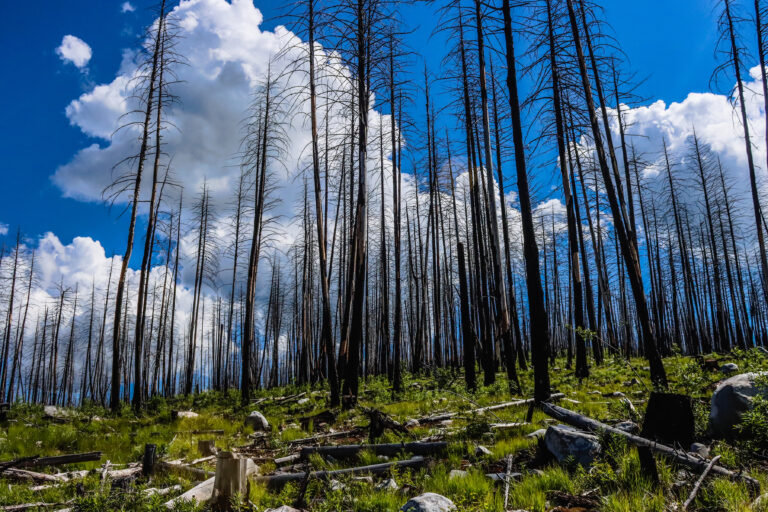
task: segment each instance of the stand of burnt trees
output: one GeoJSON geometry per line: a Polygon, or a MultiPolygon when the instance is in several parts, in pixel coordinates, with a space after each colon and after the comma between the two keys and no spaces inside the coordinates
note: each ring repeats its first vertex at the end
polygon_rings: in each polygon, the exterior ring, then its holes
{"type": "MultiPolygon", "coordinates": [[[[124,161],[108,197],[127,205],[129,227],[125,253],[87,283],[63,279],[39,289],[35,252],[21,234],[0,255],[0,399],[71,405],[90,401],[117,409],[128,399],[138,411],[150,397],[239,388],[245,406],[256,389],[287,384],[328,385],[331,405],[354,406],[364,377],[385,376],[401,392],[404,372],[462,371],[468,390],[494,383],[502,371],[511,390],[543,401],[550,395],[549,368],[559,356],[582,380],[609,355],[647,358],[655,387],[667,386],[662,358],[677,352],[694,355],[764,346],[768,341],[768,275],[763,204],[754,147],[768,142],[755,140],[746,107],[747,47],[757,46],[759,63],[765,63],[767,12],[764,4],[721,0],[718,76],[736,85],[731,98],[743,131],[747,182],[744,187],[693,127],[683,148],[661,139],[655,148],[634,136],[629,113],[634,98],[626,67],[603,26],[598,5],[589,0],[456,0],[436,7],[439,30],[434,37],[448,42],[441,71],[422,68],[415,51],[406,47],[408,26],[399,16],[401,3],[391,0],[299,0],[285,18],[296,35],[268,64],[244,118],[239,170],[227,198],[207,187],[184,191],[174,182],[172,161],[162,144],[180,63],[171,4],[162,3],[145,40],[145,58],[137,73],[133,111],[125,124],[138,135],[136,155],[124,161]],[[297,203],[286,208],[278,182],[289,172],[297,203]],[[298,127],[308,128],[307,146],[296,148],[290,133],[298,127]],[[534,390],[522,389],[517,373],[533,371],[534,390]],[[289,208],[293,238],[276,230],[289,208]],[[143,248],[140,263],[131,257],[137,243],[143,248]]],[[[763,67],[763,102],[768,100],[763,67]]]]}

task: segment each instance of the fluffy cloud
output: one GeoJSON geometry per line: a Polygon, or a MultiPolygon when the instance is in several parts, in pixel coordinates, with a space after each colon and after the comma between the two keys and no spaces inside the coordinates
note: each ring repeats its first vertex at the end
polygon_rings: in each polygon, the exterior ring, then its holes
{"type": "Polygon", "coordinates": [[[121,11],[122,13],[133,12],[135,11],[135,8],[130,2],[126,1],[121,5],[121,11]]]}
{"type": "Polygon", "coordinates": [[[56,48],[56,53],[65,64],[70,62],[80,69],[83,69],[88,63],[92,56],[92,51],[90,46],[78,37],[71,35],[65,35],[60,46],[56,48]]]}
{"type": "Polygon", "coordinates": [[[1,223],[0,224],[0,236],[7,235],[9,230],[9,226],[7,224],[1,223]]]}

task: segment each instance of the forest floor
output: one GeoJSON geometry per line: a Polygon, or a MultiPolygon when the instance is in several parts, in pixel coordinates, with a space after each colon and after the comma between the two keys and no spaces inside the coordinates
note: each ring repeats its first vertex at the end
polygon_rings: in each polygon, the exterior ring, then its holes
{"type": "MultiPolygon", "coordinates": [[[[602,452],[589,471],[574,463],[558,463],[544,450],[542,440],[527,435],[556,422],[536,409],[530,423],[525,423],[528,406],[507,407],[480,415],[468,413],[475,408],[514,400],[501,373],[495,384],[468,395],[461,374],[441,371],[427,377],[405,375],[405,391],[394,399],[386,379],[376,377],[362,382],[359,408],[303,423],[300,419],[327,412],[325,389],[290,387],[257,392],[254,406],[240,409],[238,395],[208,392],[184,398],[150,400],[146,414],[137,417],[127,408],[117,416],[94,406],[68,410],[64,419],[45,418],[42,406],[12,405],[8,421],[0,431],[0,460],[100,451],[102,460],[33,470],[50,474],[67,471],[91,470],[86,477],[63,482],[20,481],[18,477],[0,476],[0,510],[55,510],[88,511],[121,510],[169,510],[162,504],[194,486],[203,476],[158,469],[152,477],[127,481],[101,477],[107,460],[112,470],[138,466],[147,443],[157,444],[157,456],[213,472],[216,458],[199,461],[198,440],[214,440],[218,450],[232,450],[254,458],[261,476],[281,471],[328,470],[382,463],[386,458],[362,450],[355,458],[340,460],[313,455],[292,467],[277,467],[273,459],[296,453],[302,444],[294,441],[334,431],[360,430],[345,437],[320,439],[313,444],[341,444],[368,443],[366,408],[374,408],[401,422],[446,411],[459,413],[452,421],[411,427],[406,434],[386,430],[376,443],[398,443],[429,439],[449,442],[445,452],[427,457],[423,468],[391,470],[388,474],[365,478],[341,476],[332,480],[309,479],[304,496],[304,509],[314,511],[397,511],[410,498],[429,491],[449,497],[460,511],[585,511],[627,512],[679,510],[699,476],[682,470],[668,460],[656,457],[660,483],[652,484],[641,471],[637,450],[615,436],[601,436],[602,452]],[[270,432],[256,435],[243,421],[252,410],[262,411],[270,423],[270,432]],[[505,509],[505,485],[485,476],[489,473],[506,473],[509,461],[516,477],[509,487],[505,509]],[[171,410],[194,411],[198,417],[172,419],[171,410]],[[397,484],[397,490],[376,485],[391,476],[397,484]],[[163,496],[147,491],[176,485],[174,491],[163,496]],[[491,423],[524,423],[511,428],[493,429],[491,423]],[[488,453],[477,454],[477,445],[488,447],[488,453]],[[28,509],[10,506],[37,503],[28,509]],[[302,398],[280,399],[303,393],[302,398]]],[[[608,356],[603,365],[591,367],[591,376],[580,383],[559,358],[551,369],[552,390],[565,394],[559,405],[612,425],[621,420],[641,421],[651,385],[645,361],[608,356]]],[[[764,492],[768,483],[768,463],[736,444],[708,439],[706,432],[710,397],[722,375],[717,370],[706,372],[693,358],[675,357],[664,359],[672,391],[693,396],[697,439],[710,447],[712,456],[721,455],[719,465],[735,470],[744,469],[759,481],[764,492]]],[[[707,478],[688,511],[748,511],[756,495],[747,485],[720,478],[707,478]]],[[[273,489],[252,481],[249,496],[237,510],[262,510],[283,505],[295,505],[301,492],[302,481],[273,489]]],[[[768,355],[753,349],[717,359],[738,364],[739,372],[768,370],[768,355]]],[[[526,398],[532,395],[532,372],[520,374],[526,398]]],[[[173,510],[202,510],[205,506],[178,502],[173,510]]],[[[401,453],[388,461],[411,458],[410,454],[401,453]]]]}

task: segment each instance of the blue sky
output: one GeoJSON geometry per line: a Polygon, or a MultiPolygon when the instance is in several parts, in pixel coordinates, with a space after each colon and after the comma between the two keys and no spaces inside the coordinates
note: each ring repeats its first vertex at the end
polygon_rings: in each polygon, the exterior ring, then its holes
{"type": "MultiPolygon", "coordinates": [[[[70,123],[63,111],[71,101],[97,84],[111,81],[119,69],[123,50],[136,46],[141,29],[150,19],[147,9],[151,2],[134,0],[135,12],[121,12],[122,0],[69,0],[65,2],[45,0],[41,2],[3,2],[0,6],[0,45],[3,49],[6,74],[0,85],[0,97],[4,98],[4,121],[0,126],[3,184],[0,190],[0,223],[9,225],[9,238],[19,226],[26,236],[35,237],[51,230],[66,244],[75,236],[88,236],[101,241],[108,253],[121,253],[124,248],[125,227],[119,211],[100,204],[67,199],[49,179],[57,167],[70,161],[76,151],[95,142],[70,123]],[[75,35],[90,45],[93,55],[84,73],[71,64],[62,62],[55,51],[66,34],[75,35]]],[[[680,0],[629,2],[625,0],[603,0],[606,16],[638,77],[646,78],[638,92],[650,100],[681,101],[690,92],[706,92],[714,61],[715,25],[710,0],[680,0]]],[[[406,20],[424,20],[424,24],[411,36],[411,46],[421,51],[432,71],[437,73],[444,46],[428,39],[433,17],[430,6],[407,7],[406,20]]],[[[254,0],[267,19],[263,28],[277,25],[280,3],[273,0],[254,0]]]]}

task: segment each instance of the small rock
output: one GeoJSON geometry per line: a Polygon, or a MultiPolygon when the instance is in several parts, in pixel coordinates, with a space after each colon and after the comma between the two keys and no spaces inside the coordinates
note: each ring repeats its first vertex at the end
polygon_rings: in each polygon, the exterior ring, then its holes
{"type": "Polygon", "coordinates": [[[631,380],[627,381],[626,381],[622,384],[626,387],[628,387],[641,384],[641,382],[636,378],[632,378],[631,380]]]}
{"type": "Polygon", "coordinates": [[[298,406],[299,405],[303,405],[309,403],[310,399],[308,398],[302,398],[297,401],[298,406]]]}
{"type": "Polygon", "coordinates": [[[468,471],[458,470],[455,469],[450,471],[449,475],[449,479],[454,480],[452,479],[462,478],[466,477],[468,473],[466,472],[468,471]]]}
{"type": "Polygon", "coordinates": [[[420,426],[420,424],[418,420],[414,418],[415,419],[410,419],[403,425],[407,428],[414,428],[420,426]]]}
{"type": "Polygon", "coordinates": [[[301,511],[292,507],[286,505],[282,505],[281,507],[275,508],[266,509],[264,512],[301,512],[301,511]]]}
{"type": "Polygon", "coordinates": [[[441,495],[434,493],[426,493],[411,499],[400,509],[403,512],[448,512],[455,511],[456,507],[451,500],[441,495]]]}
{"type": "Polygon", "coordinates": [[[448,427],[452,426],[453,422],[453,420],[449,419],[447,419],[440,422],[440,425],[444,427],[448,427]]]}
{"type": "Polygon", "coordinates": [[[621,398],[626,396],[623,392],[617,391],[616,391],[608,393],[604,393],[603,396],[609,398],[613,397],[617,398],[621,398]]]}
{"type": "Polygon", "coordinates": [[[546,433],[546,429],[542,428],[530,433],[525,436],[528,438],[532,438],[530,439],[536,438],[536,439],[544,437],[546,433]]]}
{"type": "Polygon", "coordinates": [[[395,480],[391,478],[389,478],[376,485],[376,490],[383,491],[395,491],[399,490],[399,486],[395,480]]]}
{"type": "Polygon", "coordinates": [[[719,371],[724,374],[728,374],[735,373],[739,369],[737,364],[733,363],[727,363],[720,367],[719,371]]]}
{"type": "Polygon", "coordinates": [[[199,417],[199,414],[192,411],[178,411],[177,414],[177,418],[183,419],[184,418],[189,418],[187,419],[195,418],[199,417]]]}
{"type": "Polygon", "coordinates": [[[557,460],[561,462],[571,457],[584,467],[588,467],[593,463],[595,458],[600,451],[600,444],[599,440],[596,436],[586,433],[565,425],[556,425],[548,428],[544,439],[548,450],[554,455],[557,460]]]}
{"type": "Polygon", "coordinates": [[[492,453],[487,447],[480,445],[478,445],[475,450],[475,456],[477,457],[488,456],[492,455],[492,453]]]}
{"type": "Polygon", "coordinates": [[[269,423],[263,414],[258,411],[253,411],[248,416],[245,421],[246,425],[251,426],[254,430],[259,431],[268,431],[270,427],[269,423]]]}
{"type": "Polygon", "coordinates": [[[329,482],[330,489],[333,491],[340,491],[345,489],[346,485],[341,482],[337,480],[334,479],[329,482]]]}
{"type": "Polygon", "coordinates": [[[701,443],[693,443],[690,447],[689,452],[697,455],[703,458],[709,458],[710,453],[709,448],[705,445],[701,443]]]}
{"type": "Polygon", "coordinates": [[[646,366],[641,369],[644,371],[650,371],[650,367],[648,366],[646,366]]]}
{"type": "Polygon", "coordinates": [[[623,421],[616,424],[615,428],[631,434],[638,434],[640,431],[640,427],[635,423],[631,421],[623,421]]]}

